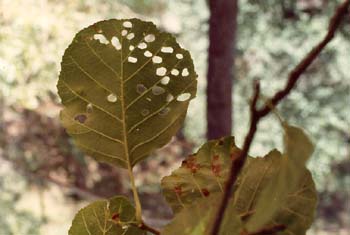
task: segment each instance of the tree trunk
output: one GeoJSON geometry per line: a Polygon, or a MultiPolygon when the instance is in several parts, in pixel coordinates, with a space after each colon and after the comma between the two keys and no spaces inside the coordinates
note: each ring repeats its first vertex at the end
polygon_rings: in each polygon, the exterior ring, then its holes
{"type": "Polygon", "coordinates": [[[230,135],[232,128],[232,94],[235,48],[235,41],[238,7],[238,0],[209,0],[209,6],[211,14],[209,24],[209,49],[208,62],[207,85],[207,138],[212,139],[230,135]]]}

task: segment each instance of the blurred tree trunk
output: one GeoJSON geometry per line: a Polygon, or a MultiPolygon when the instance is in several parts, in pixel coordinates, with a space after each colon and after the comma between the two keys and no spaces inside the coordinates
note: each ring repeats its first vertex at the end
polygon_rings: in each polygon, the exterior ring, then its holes
{"type": "Polygon", "coordinates": [[[210,12],[209,29],[209,47],[208,62],[207,85],[207,138],[212,139],[231,134],[232,126],[232,118],[233,114],[232,105],[232,94],[235,47],[235,42],[238,7],[238,0],[210,0],[209,3],[210,12]]]}

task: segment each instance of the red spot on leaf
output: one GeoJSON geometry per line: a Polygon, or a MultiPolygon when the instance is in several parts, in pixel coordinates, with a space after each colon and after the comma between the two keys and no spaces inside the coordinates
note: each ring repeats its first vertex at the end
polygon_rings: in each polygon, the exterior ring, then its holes
{"type": "Polygon", "coordinates": [[[220,161],[219,155],[214,155],[211,163],[211,169],[214,175],[216,176],[220,176],[221,170],[222,169],[221,165],[222,165],[220,161]]]}
{"type": "Polygon", "coordinates": [[[210,195],[210,191],[209,193],[208,189],[204,188],[202,190],[201,188],[202,194],[206,197],[208,197],[210,195]]]}
{"type": "Polygon", "coordinates": [[[192,173],[196,173],[200,168],[200,164],[196,163],[196,159],[194,155],[190,156],[187,160],[183,161],[183,166],[190,170],[192,173]]]}
{"type": "Polygon", "coordinates": [[[120,220],[120,216],[119,213],[114,213],[112,216],[112,220],[119,222],[118,221],[120,220]]]}
{"type": "Polygon", "coordinates": [[[74,118],[74,120],[78,121],[80,123],[85,123],[85,122],[87,118],[88,117],[84,114],[78,114],[80,115],[76,115],[74,118]]]}
{"type": "Polygon", "coordinates": [[[241,150],[237,148],[233,148],[231,151],[230,156],[231,160],[233,160],[237,159],[241,152],[241,150]]]}
{"type": "Polygon", "coordinates": [[[181,186],[176,186],[174,187],[174,191],[179,197],[182,193],[182,189],[181,186]]]}

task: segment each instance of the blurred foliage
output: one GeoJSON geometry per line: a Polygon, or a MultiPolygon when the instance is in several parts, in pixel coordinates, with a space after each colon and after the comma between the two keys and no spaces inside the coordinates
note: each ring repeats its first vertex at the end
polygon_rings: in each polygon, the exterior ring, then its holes
{"type": "MultiPolygon", "coordinates": [[[[59,62],[64,51],[77,31],[101,19],[137,17],[153,21],[163,29],[176,35],[180,43],[191,52],[199,75],[198,96],[190,106],[184,130],[187,140],[194,141],[197,146],[203,142],[205,137],[205,97],[207,50],[208,11],[206,1],[186,0],[60,0],[1,0],[0,5],[0,129],[0,157],[12,161],[19,173],[28,172],[37,176],[58,178],[70,186],[91,190],[96,194],[106,196],[119,190],[127,194],[128,186],[121,181],[124,171],[112,171],[107,165],[98,165],[93,161],[87,160],[73,147],[57,121],[59,109],[55,86],[60,68],[59,62]],[[102,186],[108,183],[108,192],[102,186]]],[[[349,195],[350,173],[350,126],[349,122],[350,82],[348,70],[350,66],[349,56],[350,52],[350,18],[347,18],[341,31],[312,66],[286,101],[279,106],[279,112],[285,119],[306,129],[316,145],[316,150],[309,164],[316,181],[317,190],[321,192],[318,218],[323,218],[337,228],[350,225],[346,220],[349,212],[345,202],[349,195]]],[[[240,0],[239,28],[234,91],[234,134],[239,145],[246,132],[248,123],[247,105],[251,92],[252,79],[261,79],[263,93],[267,96],[284,85],[288,72],[325,34],[329,17],[340,0],[329,1],[323,0],[268,0],[264,1],[240,0]]],[[[158,203],[160,199],[153,200],[150,194],[159,191],[154,186],[160,175],[169,174],[171,168],[175,168],[180,156],[185,156],[193,146],[190,142],[174,141],[162,151],[155,153],[156,157],[137,167],[137,185],[148,184],[140,189],[149,206],[158,206],[156,211],[165,216],[170,216],[158,203]],[[146,170],[153,174],[143,174],[146,170]]],[[[262,122],[251,155],[261,155],[273,147],[282,147],[281,130],[272,114],[262,122]]],[[[10,218],[17,218],[21,212],[23,224],[18,226],[23,234],[39,234],[28,225],[39,223],[37,219],[12,207],[17,201],[13,198],[0,200],[0,228],[10,228],[10,218]]],[[[1,196],[15,194],[1,183],[1,196]]],[[[68,194],[71,198],[82,199],[74,190],[68,194]]],[[[25,187],[19,187],[20,193],[25,192],[25,187]]],[[[36,182],[27,177],[28,183],[36,182]]],[[[18,181],[11,177],[11,182],[18,181]]]]}

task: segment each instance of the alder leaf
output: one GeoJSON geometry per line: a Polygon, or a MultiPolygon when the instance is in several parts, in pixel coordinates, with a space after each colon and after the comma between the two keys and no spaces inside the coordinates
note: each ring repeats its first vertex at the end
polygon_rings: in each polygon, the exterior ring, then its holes
{"type": "Polygon", "coordinates": [[[96,201],[85,207],[78,212],[75,217],[69,230],[69,235],[144,235],[147,233],[137,227],[137,223],[135,217],[135,210],[127,198],[119,196],[112,198],[108,200],[102,200],[96,201]]]}
{"type": "MultiPolygon", "coordinates": [[[[207,198],[203,198],[199,199],[192,204],[185,207],[181,209],[179,213],[177,213],[171,223],[167,224],[161,234],[164,235],[209,235],[211,230],[221,197],[221,193],[216,193],[207,198]]],[[[239,235],[242,228],[242,223],[236,212],[233,204],[229,202],[229,205],[225,212],[224,219],[223,219],[219,235],[231,235],[235,234],[239,235]]]]}
{"type": "Polygon", "coordinates": [[[172,174],[163,178],[161,182],[162,190],[163,194],[175,213],[176,213],[184,207],[193,203],[196,199],[203,198],[210,196],[211,194],[223,192],[226,179],[233,159],[240,153],[240,149],[237,148],[234,141],[234,137],[226,137],[219,140],[213,140],[208,142],[201,147],[196,154],[191,155],[187,159],[183,161],[181,167],[172,172],[172,174]]]}
{"type": "Polygon", "coordinates": [[[263,227],[278,224],[282,224],[287,227],[285,231],[277,234],[291,234],[300,235],[305,234],[313,221],[317,202],[317,195],[314,183],[311,174],[305,166],[307,160],[311,156],[313,149],[311,142],[302,130],[296,127],[285,125],[285,153],[283,154],[275,150],[271,152],[263,158],[256,158],[249,161],[244,168],[240,176],[241,182],[235,194],[235,200],[236,207],[241,215],[247,215],[251,214],[245,222],[246,227],[250,231],[256,231],[263,227]]]}
{"type": "Polygon", "coordinates": [[[151,152],[167,143],[180,127],[185,117],[189,102],[196,94],[197,75],[189,52],[181,48],[172,35],[159,31],[153,23],[136,19],[118,20],[113,19],[96,23],[79,32],[64,54],[61,65],[61,71],[57,86],[64,108],[61,113],[61,120],[69,135],[73,137],[75,144],[97,160],[106,162],[126,168],[131,167],[143,159],[151,152]]]}

